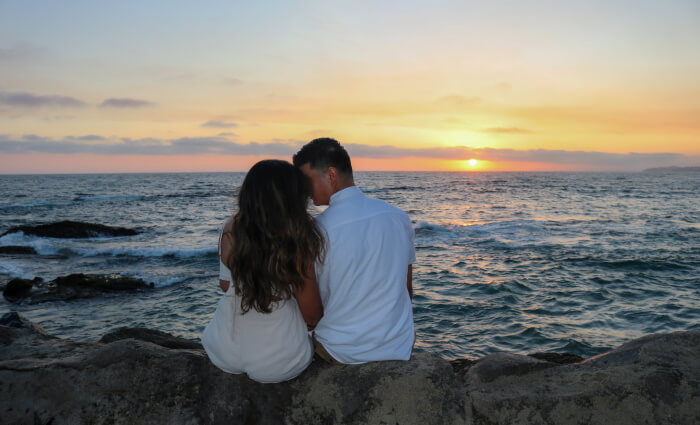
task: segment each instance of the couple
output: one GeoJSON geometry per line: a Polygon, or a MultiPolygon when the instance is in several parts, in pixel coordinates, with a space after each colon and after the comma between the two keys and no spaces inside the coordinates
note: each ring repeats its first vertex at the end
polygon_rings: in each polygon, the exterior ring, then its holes
{"type": "Polygon", "coordinates": [[[261,382],[279,382],[295,378],[311,363],[314,351],[327,362],[337,364],[359,364],[374,360],[409,360],[415,337],[412,309],[412,265],[415,261],[414,232],[409,218],[404,212],[382,201],[366,197],[354,184],[350,159],[344,148],[334,139],[322,138],[308,142],[293,158],[294,166],[284,161],[267,160],[256,163],[246,175],[238,195],[238,211],[225,225],[219,241],[220,285],[225,292],[211,321],[202,333],[202,342],[212,362],[227,373],[247,373],[251,379],[261,382]],[[329,205],[327,209],[314,220],[307,212],[308,197],[317,205],[329,205]]]}

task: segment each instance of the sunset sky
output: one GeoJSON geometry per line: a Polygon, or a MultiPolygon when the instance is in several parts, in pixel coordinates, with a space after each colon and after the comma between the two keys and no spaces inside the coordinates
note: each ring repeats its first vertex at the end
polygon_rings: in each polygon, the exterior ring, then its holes
{"type": "Polygon", "coordinates": [[[289,158],[305,142],[320,136],[334,137],[347,147],[356,170],[468,170],[637,171],[648,167],[700,165],[700,1],[650,1],[284,1],[246,2],[230,1],[0,1],[0,173],[196,171],[244,171],[260,158],[289,158]]]}

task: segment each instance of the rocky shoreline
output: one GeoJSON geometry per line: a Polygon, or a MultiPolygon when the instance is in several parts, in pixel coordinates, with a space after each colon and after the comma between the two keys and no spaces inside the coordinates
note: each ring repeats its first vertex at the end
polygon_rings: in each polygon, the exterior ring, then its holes
{"type": "Polygon", "coordinates": [[[156,423],[187,424],[583,424],[700,424],[700,331],[652,335],[629,342],[612,351],[582,361],[549,354],[553,362],[518,354],[496,353],[479,359],[449,362],[431,354],[416,354],[409,362],[391,361],[356,365],[332,366],[315,361],[300,377],[282,384],[259,384],[242,375],[230,375],[214,367],[196,343],[146,328],[125,330],[106,335],[100,343],[82,342],[54,338],[14,312],[0,318],[0,422],[4,424],[152,424],[156,423]]]}

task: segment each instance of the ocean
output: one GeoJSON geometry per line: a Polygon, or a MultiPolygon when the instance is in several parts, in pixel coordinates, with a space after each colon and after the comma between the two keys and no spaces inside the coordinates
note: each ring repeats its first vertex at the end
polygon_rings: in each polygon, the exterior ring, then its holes
{"type": "MultiPolygon", "coordinates": [[[[591,357],[629,340],[653,333],[700,329],[700,173],[471,173],[356,172],[356,184],[369,196],[385,200],[407,211],[415,227],[417,261],[414,267],[414,316],[417,334],[415,352],[430,351],[448,359],[474,358],[498,351],[525,353],[556,351],[591,357]]],[[[216,247],[219,228],[235,208],[235,193],[245,173],[184,173],[174,174],[0,175],[0,234],[13,226],[71,220],[132,228],[141,232],[138,236],[83,239],[53,239],[13,233],[0,238],[0,246],[19,245],[35,247],[37,255],[0,255],[0,283],[15,277],[51,279],[73,273],[118,273],[155,282],[155,290],[62,302],[13,304],[0,299],[0,314],[14,310],[42,326],[48,332],[59,337],[91,341],[121,327],[148,327],[196,340],[212,316],[220,296],[216,247]]]]}

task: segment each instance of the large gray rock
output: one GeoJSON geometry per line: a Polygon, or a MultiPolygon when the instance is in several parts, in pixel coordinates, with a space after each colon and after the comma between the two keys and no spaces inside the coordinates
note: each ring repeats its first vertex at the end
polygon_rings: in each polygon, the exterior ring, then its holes
{"type": "Polygon", "coordinates": [[[77,273],[57,278],[49,282],[44,282],[40,277],[33,280],[16,278],[8,282],[2,291],[6,300],[17,303],[35,304],[52,301],[67,301],[75,299],[90,298],[100,296],[106,293],[131,292],[140,291],[153,288],[155,284],[146,282],[142,279],[114,274],[107,274],[101,275],[77,273]]]}
{"type": "Polygon", "coordinates": [[[401,423],[441,424],[463,422],[460,390],[449,363],[433,355],[417,355],[409,362],[384,362],[358,366],[333,366],[316,362],[298,378],[282,384],[259,384],[242,375],[227,374],[212,365],[202,350],[176,350],[133,339],[118,340],[109,344],[80,342],[51,338],[20,316],[8,314],[0,322],[0,422],[7,423],[98,424],[332,424],[401,423]]]}
{"type": "MultiPolygon", "coordinates": [[[[378,362],[355,366],[332,366],[317,361],[299,377],[282,384],[258,384],[241,375],[230,375],[214,367],[201,349],[169,349],[144,340],[120,339],[110,343],[86,343],[53,338],[13,312],[0,320],[0,423],[105,424],[237,424],[625,424],[691,424],[700,421],[699,378],[700,331],[651,336],[634,341],[603,355],[576,364],[560,365],[520,355],[500,353],[472,361],[450,363],[430,354],[415,355],[409,362],[378,362]]],[[[163,341],[163,334],[138,331],[132,334],[140,339],[163,341]]]]}
{"type": "Polygon", "coordinates": [[[42,237],[63,238],[83,238],[106,237],[131,236],[139,234],[136,230],[120,227],[113,227],[100,224],[80,222],[64,220],[58,222],[36,225],[23,225],[13,227],[0,235],[0,237],[11,233],[22,232],[27,235],[33,235],[42,237]]]}
{"type": "Polygon", "coordinates": [[[468,423],[485,424],[652,424],[700,424],[700,331],[652,335],[629,342],[614,350],[576,364],[556,365],[520,355],[499,353],[482,358],[464,373],[466,417],[468,423]]]}

